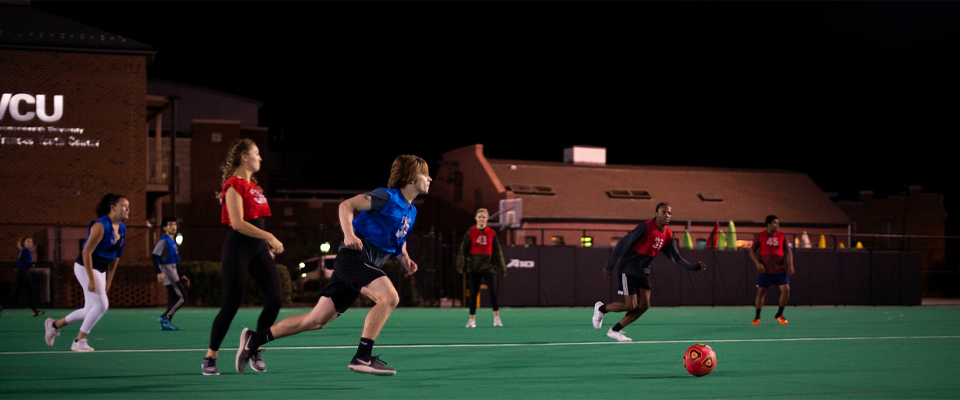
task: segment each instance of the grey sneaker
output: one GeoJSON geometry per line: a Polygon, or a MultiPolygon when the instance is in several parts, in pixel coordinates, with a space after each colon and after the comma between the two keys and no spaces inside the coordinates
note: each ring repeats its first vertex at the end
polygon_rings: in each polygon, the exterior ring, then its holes
{"type": "Polygon", "coordinates": [[[51,318],[47,318],[44,323],[45,329],[45,342],[49,347],[53,347],[55,339],[60,335],[60,330],[54,327],[55,320],[51,318]]]}
{"type": "Polygon", "coordinates": [[[202,375],[219,375],[220,372],[216,365],[216,358],[210,357],[205,357],[202,364],[202,375]]]}
{"type": "Polygon", "coordinates": [[[93,352],[95,349],[89,346],[87,339],[80,339],[74,341],[70,349],[75,352],[93,352]]]}
{"type": "Polygon", "coordinates": [[[396,369],[388,367],[380,358],[379,360],[379,356],[373,356],[362,358],[354,357],[348,367],[351,370],[358,373],[365,373],[384,376],[396,375],[396,369]]]}
{"type": "Polygon", "coordinates": [[[250,347],[252,343],[253,334],[248,328],[244,328],[241,333],[239,346],[236,357],[236,371],[241,374],[243,373],[248,363],[252,356],[253,351],[250,347]]]}
{"type": "Polygon", "coordinates": [[[250,359],[250,367],[255,371],[259,373],[266,372],[267,368],[265,364],[262,359],[262,348],[258,348],[258,349],[254,351],[250,359]]]}

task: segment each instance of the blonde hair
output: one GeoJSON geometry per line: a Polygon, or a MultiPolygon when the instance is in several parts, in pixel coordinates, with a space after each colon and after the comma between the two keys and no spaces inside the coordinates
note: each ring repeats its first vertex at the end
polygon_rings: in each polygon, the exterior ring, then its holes
{"type": "Polygon", "coordinates": [[[32,237],[21,237],[18,239],[17,246],[18,244],[18,249],[23,249],[25,245],[25,241],[28,239],[32,239],[32,237]]]}
{"type": "Polygon", "coordinates": [[[489,212],[486,208],[480,208],[476,210],[475,216],[480,214],[481,213],[485,213],[489,216],[490,213],[489,212]]]}
{"type": "MultiPolygon", "coordinates": [[[[250,139],[245,139],[247,138],[236,141],[228,152],[225,162],[221,165],[222,177],[220,188],[217,193],[217,197],[218,199],[223,197],[222,188],[228,178],[235,173],[242,159],[242,155],[250,151],[251,148],[257,144],[250,139]]],[[[250,178],[254,183],[258,183],[256,179],[252,177],[250,178]]]]}
{"type": "Polygon", "coordinates": [[[400,155],[394,161],[392,165],[387,187],[390,189],[401,188],[414,181],[419,174],[424,173],[429,173],[428,165],[425,160],[414,155],[400,155]]]}

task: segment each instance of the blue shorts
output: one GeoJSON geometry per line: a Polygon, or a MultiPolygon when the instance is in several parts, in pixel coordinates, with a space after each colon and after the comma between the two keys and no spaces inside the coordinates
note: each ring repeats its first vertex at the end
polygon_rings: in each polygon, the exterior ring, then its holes
{"type": "Polygon", "coordinates": [[[789,284],[789,274],[785,271],[780,273],[758,273],[757,280],[757,288],[767,288],[772,284],[781,285],[785,285],[789,284]]]}

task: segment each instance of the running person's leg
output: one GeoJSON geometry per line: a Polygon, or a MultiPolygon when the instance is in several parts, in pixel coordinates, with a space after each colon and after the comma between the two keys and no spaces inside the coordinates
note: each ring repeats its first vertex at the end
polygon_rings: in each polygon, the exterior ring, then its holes
{"type": "Polygon", "coordinates": [[[612,303],[609,305],[600,305],[595,308],[595,313],[619,312],[626,311],[627,313],[624,317],[607,332],[607,336],[620,341],[630,341],[633,340],[623,334],[622,329],[637,319],[649,308],[650,300],[650,289],[648,281],[644,278],[642,278],[621,274],[620,279],[618,292],[624,295],[624,303],[612,303]]]}
{"type": "Polygon", "coordinates": [[[326,287],[321,291],[318,303],[310,313],[287,317],[272,327],[254,332],[245,329],[241,334],[241,345],[237,355],[237,368],[240,372],[251,357],[254,349],[273,340],[292,335],[308,330],[320,329],[348,309],[362,293],[377,304],[368,312],[363,330],[358,355],[367,354],[367,357],[354,357],[348,368],[357,372],[371,373],[382,375],[392,375],[397,372],[383,364],[378,357],[369,355],[374,341],[379,334],[386,319],[399,302],[399,298],[392,284],[383,271],[367,263],[365,255],[359,251],[348,249],[341,249],[338,253],[332,278],[326,287]]]}
{"type": "MultiPolygon", "coordinates": [[[[384,276],[375,280],[365,287],[361,289],[361,293],[376,303],[370,310],[366,316],[362,332],[362,337],[375,341],[389,316],[399,303],[399,297],[397,292],[389,278],[384,276]]],[[[364,356],[370,356],[367,352],[364,356]]]]}

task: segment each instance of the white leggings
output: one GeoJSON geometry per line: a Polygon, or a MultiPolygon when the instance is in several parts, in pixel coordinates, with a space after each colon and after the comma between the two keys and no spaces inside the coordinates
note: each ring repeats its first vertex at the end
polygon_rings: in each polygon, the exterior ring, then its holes
{"type": "Polygon", "coordinates": [[[88,289],[89,280],[85,267],[75,263],[74,268],[76,277],[82,288],[85,299],[84,307],[76,310],[65,317],[67,323],[72,324],[83,320],[80,331],[88,335],[92,329],[105,313],[109,307],[109,302],[106,292],[106,273],[95,270],[93,270],[93,275],[97,285],[97,292],[90,292],[88,289]]]}

